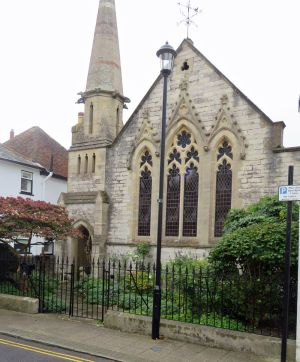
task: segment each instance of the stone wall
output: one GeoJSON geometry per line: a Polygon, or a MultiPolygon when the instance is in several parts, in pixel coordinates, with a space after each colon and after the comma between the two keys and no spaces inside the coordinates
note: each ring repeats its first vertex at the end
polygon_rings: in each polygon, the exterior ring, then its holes
{"type": "MultiPolygon", "coordinates": [[[[186,127],[194,132],[197,139],[200,159],[199,230],[197,237],[188,239],[180,237],[175,240],[164,238],[163,243],[165,256],[180,252],[191,252],[201,256],[218,240],[213,236],[214,220],[216,156],[219,141],[226,136],[233,146],[233,184],[232,207],[242,207],[257,200],[263,195],[276,193],[279,184],[286,184],[288,164],[299,163],[300,151],[288,152],[279,152],[282,148],[282,132],[285,124],[274,123],[233,85],[188,42],[184,41],[177,56],[174,70],[169,80],[168,91],[167,133],[166,150],[170,150],[172,138],[181,127],[186,127]],[[186,61],[190,68],[184,72],[181,68],[186,61]],[[273,152],[275,146],[278,148],[273,152]]],[[[110,208],[108,232],[108,253],[119,254],[141,241],[148,241],[154,246],[156,242],[157,209],[156,200],[158,192],[159,158],[159,149],[162,100],[162,79],[155,82],[140,104],[107,154],[106,169],[106,188],[110,201],[110,208]],[[137,237],[138,194],[139,178],[136,165],[139,161],[138,156],[144,146],[151,150],[153,155],[153,184],[151,237],[137,237]]],[[[300,174],[296,165],[295,179],[300,181],[300,174]]]]}
{"type": "MultiPolygon", "coordinates": [[[[194,343],[210,347],[219,348],[231,351],[249,352],[259,356],[265,356],[269,358],[275,359],[279,358],[281,350],[281,339],[273,337],[257,335],[244,332],[211,327],[200,325],[162,319],[160,323],[160,335],[164,338],[169,338],[186,342],[194,343]]],[[[113,311],[108,311],[105,317],[104,322],[105,327],[121,330],[123,332],[127,332],[151,335],[151,318],[149,317],[113,311]]],[[[295,355],[296,345],[294,340],[288,340],[287,345],[287,359],[290,361],[295,361],[295,355]]]]}

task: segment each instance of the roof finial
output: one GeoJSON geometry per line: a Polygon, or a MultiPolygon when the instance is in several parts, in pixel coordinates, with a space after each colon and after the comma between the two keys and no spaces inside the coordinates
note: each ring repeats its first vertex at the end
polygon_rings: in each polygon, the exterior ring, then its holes
{"type": "Polygon", "coordinates": [[[187,12],[181,11],[183,10],[179,11],[182,13],[180,14],[184,16],[184,19],[179,22],[179,24],[184,23],[186,24],[187,30],[187,39],[189,39],[189,28],[193,23],[196,27],[198,25],[191,19],[193,18],[197,15],[203,11],[198,8],[200,7],[193,7],[191,4],[191,0],[187,0],[187,4],[184,4],[180,2],[178,2],[178,5],[187,9],[187,12]]]}

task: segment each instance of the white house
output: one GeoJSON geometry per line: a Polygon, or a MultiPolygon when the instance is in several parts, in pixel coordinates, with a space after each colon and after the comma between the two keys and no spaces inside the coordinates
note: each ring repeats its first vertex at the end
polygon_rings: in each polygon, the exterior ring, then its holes
{"type": "MultiPolygon", "coordinates": [[[[21,197],[30,198],[34,200],[40,200],[56,204],[59,196],[61,192],[66,192],[67,188],[67,178],[49,171],[39,163],[30,161],[16,152],[14,152],[2,145],[0,145],[0,196],[7,197],[9,196],[14,197],[21,197]]],[[[36,245],[31,248],[30,253],[37,255],[42,252],[42,245],[36,245]]],[[[53,250],[53,246],[49,246],[46,251],[52,254],[53,250]]]]}

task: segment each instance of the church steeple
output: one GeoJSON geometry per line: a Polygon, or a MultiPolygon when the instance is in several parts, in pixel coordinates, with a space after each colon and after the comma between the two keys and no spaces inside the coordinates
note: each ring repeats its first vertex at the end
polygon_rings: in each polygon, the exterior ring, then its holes
{"type": "Polygon", "coordinates": [[[78,103],[85,103],[85,109],[83,123],[81,116],[78,125],[73,130],[72,148],[97,147],[104,147],[111,144],[123,126],[122,116],[124,103],[130,100],[123,95],[121,68],[117,24],[115,4],[115,0],[100,0],[90,61],[86,86],[86,90],[80,94],[81,97],[78,103]]]}
{"type": "Polygon", "coordinates": [[[112,91],[122,95],[123,94],[120,58],[117,23],[116,17],[115,2],[114,0],[100,0],[92,50],[86,87],[86,92],[92,91],[96,89],[101,89],[105,91],[112,91]]]}

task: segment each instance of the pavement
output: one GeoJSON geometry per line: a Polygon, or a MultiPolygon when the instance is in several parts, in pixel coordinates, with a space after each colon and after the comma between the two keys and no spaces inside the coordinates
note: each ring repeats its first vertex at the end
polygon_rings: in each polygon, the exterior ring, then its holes
{"type": "Polygon", "coordinates": [[[38,342],[50,346],[60,347],[72,351],[89,354],[95,356],[108,358],[115,361],[134,362],[150,362],[154,361],[167,362],[265,362],[278,362],[281,358],[276,359],[257,356],[249,353],[229,351],[168,339],[152,340],[150,336],[146,336],[138,334],[126,333],[106,328],[100,323],[94,320],[87,320],[75,318],[68,318],[67,316],[52,314],[28,314],[0,309],[0,333],[11,336],[15,336],[30,341],[38,342]]]}

